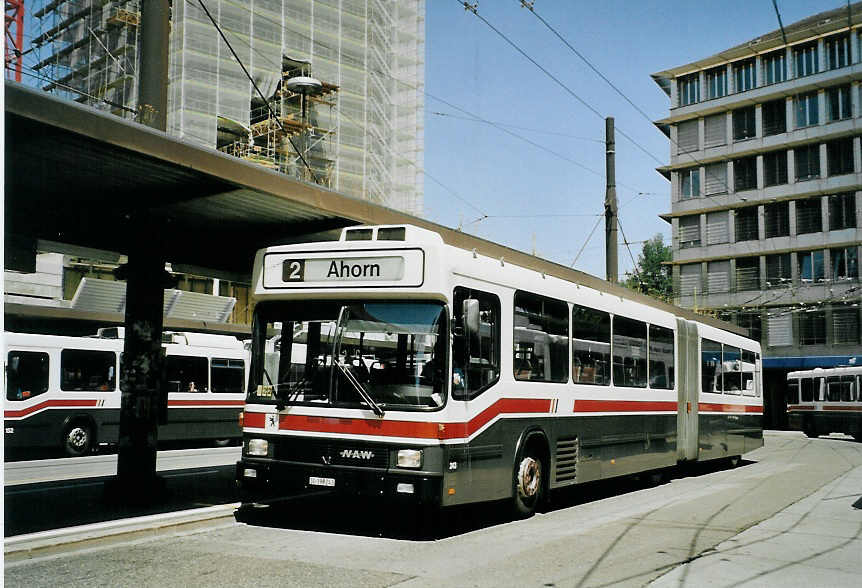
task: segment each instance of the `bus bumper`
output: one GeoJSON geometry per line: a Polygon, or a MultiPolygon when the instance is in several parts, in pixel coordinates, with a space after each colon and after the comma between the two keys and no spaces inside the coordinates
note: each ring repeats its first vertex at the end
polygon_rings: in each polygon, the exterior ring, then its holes
{"type": "Polygon", "coordinates": [[[316,466],[259,460],[244,459],[236,463],[236,476],[242,503],[273,501],[312,492],[327,492],[337,496],[351,496],[382,499],[420,505],[440,505],[442,493],[442,476],[430,475],[426,472],[412,472],[327,466],[316,466]]]}

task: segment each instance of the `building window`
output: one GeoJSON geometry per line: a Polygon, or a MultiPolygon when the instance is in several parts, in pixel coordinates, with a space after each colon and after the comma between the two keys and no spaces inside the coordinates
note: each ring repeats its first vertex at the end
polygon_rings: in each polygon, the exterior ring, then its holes
{"type": "Polygon", "coordinates": [[[700,101],[699,80],[699,73],[695,73],[679,78],[678,83],[678,87],[681,106],[692,104],[700,101]]]}
{"type": "Polygon", "coordinates": [[[805,234],[819,232],[823,231],[822,222],[822,207],[820,198],[812,198],[804,200],[799,200],[795,202],[797,234],[805,234]]]}
{"type": "Polygon", "coordinates": [[[742,92],[756,88],[755,61],[753,58],[739,62],[733,64],[733,70],[736,92],[742,92]]]}
{"type": "Polygon", "coordinates": [[[698,167],[679,171],[680,185],[680,199],[688,199],[700,197],[700,172],[698,167]]]}
{"type": "Polygon", "coordinates": [[[706,240],[708,245],[720,244],[729,242],[729,211],[723,210],[724,211],[711,212],[706,215],[706,240]]]}
{"type": "Polygon", "coordinates": [[[773,288],[786,286],[790,284],[792,276],[790,258],[790,253],[785,253],[781,254],[766,255],[766,284],[768,288],[773,288]]]}
{"type": "Polygon", "coordinates": [[[819,123],[818,112],[818,96],[816,91],[810,93],[797,95],[795,98],[796,122],[796,127],[799,128],[816,125],[819,123]]]}
{"type": "Polygon", "coordinates": [[[843,86],[833,87],[826,90],[827,121],[831,122],[852,117],[851,100],[851,88],[849,84],[843,86]]]}
{"type": "Polygon", "coordinates": [[[736,281],[736,291],[760,290],[760,266],[758,257],[748,257],[746,258],[738,258],[736,261],[735,275],[736,281]]]}
{"type": "Polygon", "coordinates": [[[756,156],[748,157],[734,160],[734,189],[738,192],[757,188],[757,173],[756,156]]]}
{"type": "Polygon", "coordinates": [[[681,249],[695,247],[699,247],[701,244],[700,215],[681,216],[679,220],[679,241],[681,249]]]}
{"type": "Polygon", "coordinates": [[[727,144],[726,122],[727,120],[726,113],[709,116],[704,118],[704,127],[705,131],[704,146],[709,147],[727,144]]]}
{"type": "Polygon", "coordinates": [[[783,49],[763,56],[762,60],[764,71],[764,83],[767,85],[785,81],[787,78],[786,53],[783,49]]]}
{"type": "Polygon", "coordinates": [[[702,292],[701,281],[701,263],[693,263],[680,266],[680,283],[679,292],[681,296],[688,296],[702,292]]]}
{"type": "Polygon", "coordinates": [[[769,347],[789,346],[793,345],[792,315],[790,309],[785,309],[779,308],[770,313],[767,318],[767,335],[768,343],[769,347]]]}
{"type": "Polygon", "coordinates": [[[710,261],[707,265],[707,291],[710,293],[726,293],[730,291],[730,260],[721,260],[719,261],[710,261]]]}
{"type": "Polygon", "coordinates": [[[678,152],[682,153],[699,150],[699,123],[698,118],[680,123],[677,127],[677,138],[678,152]]]}
{"type": "Polygon", "coordinates": [[[857,247],[851,247],[830,249],[831,269],[831,277],[833,281],[846,281],[858,279],[858,254],[857,247]]]}
{"type": "Polygon", "coordinates": [[[839,230],[856,227],[855,193],[851,192],[847,193],[834,195],[829,197],[829,230],[839,230]]]}
{"type": "Polygon", "coordinates": [[[818,144],[812,144],[794,149],[796,180],[801,181],[808,180],[820,177],[820,156],[818,144]]]}
{"type": "Polygon", "coordinates": [[[724,162],[720,162],[711,164],[705,166],[705,194],[710,195],[728,192],[727,175],[727,164],[724,162]]]}
{"type": "Polygon", "coordinates": [[[758,239],[758,206],[750,206],[748,207],[736,209],[735,214],[735,242],[754,240],[758,239]]]}
{"type": "Polygon", "coordinates": [[[811,43],[794,47],[792,52],[793,56],[795,77],[803,77],[817,73],[819,68],[817,42],[811,43]]]}
{"type": "Polygon", "coordinates": [[[709,99],[719,98],[727,95],[727,68],[723,66],[706,71],[706,79],[708,95],[709,99]]]}
{"type": "Polygon", "coordinates": [[[788,182],[787,160],[787,151],[775,151],[763,155],[764,167],[764,186],[771,186],[785,184],[788,182]]]}
{"type": "Polygon", "coordinates": [[[782,99],[762,103],[763,135],[765,136],[778,134],[786,132],[786,100],[782,99]]]}
{"type": "MultiPolygon", "coordinates": [[[[845,308],[837,307],[833,307],[832,315],[833,335],[833,344],[858,344],[860,341],[860,329],[859,310],[851,306],[845,308]]],[[[858,398],[862,401],[862,395],[858,398]]]]}
{"type": "Polygon", "coordinates": [[[825,280],[824,250],[817,250],[807,252],[800,252],[797,254],[798,264],[798,272],[802,282],[820,282],[825,280]]]}
{"type": "Polygon", "coordinates": [[[850,62],[850,48],[849,37],[846,33],[830,37],[825,40],[826,60],[826,68],[830,70],[848,66],[850,62]]]}
{"type": "Polygon", "coordinates": [[[741,312],[736,315],[736,323],[739,327],[746,328],[749,334],[749,338],[759,341],[761,340],[762,332],[762,321],[760,313],[754,312],[741,312]]]}
{"type": "Polygon", "coordinates": [[[738,141],[756,137],[755,110],[755,106],[748,107],[734,110],[732,115],[733,121],[733,137],[734,141],[738,141]]]}
{"type": "Polygon", "coordinates": [[[800,313],[799,322],[799,341],[800,345],[822,345],[826,343],[826,328],[825,313],[821,311],[805,312],[800,313]]]}
{"type": "Polygon", "coordinates": [[[765,205],[764,209],[765,213],[765,234],[766,238],[785,236],[789,236],[789,202],[785,201],[765,205]]]}
{"type": "Polygon", "coordinates": [[[853,173],[854,169],[853,144],[853,137],[830,141],[826,143],[827,155],[827,163],[828,175],[831,176],[853,173]]]}

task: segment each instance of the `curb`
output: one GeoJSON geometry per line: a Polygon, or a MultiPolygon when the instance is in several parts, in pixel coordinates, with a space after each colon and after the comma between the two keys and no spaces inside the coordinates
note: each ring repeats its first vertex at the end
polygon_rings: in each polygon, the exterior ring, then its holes
{"type": "Polygon", "coordinates": [[[233,517],[234,511],[242,504],[238,502],[229,504],[118,520],[8,537],[4,539],[4,555],[30,551],[47,547],[54,547],[109,537],[217,519],[222,518],[233,517]]]}

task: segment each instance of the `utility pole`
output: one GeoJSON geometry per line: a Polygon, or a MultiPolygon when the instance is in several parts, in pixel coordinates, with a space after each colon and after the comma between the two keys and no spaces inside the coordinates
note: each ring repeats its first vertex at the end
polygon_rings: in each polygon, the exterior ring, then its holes
{"type": "Polygon", "coordinates": [[[618,283],[618,261],[617,244],[618,240],[617,203],[615,184],[615,154],[614,117],[606,117],[606,185],[605,208],[606,262],[606,280],[612,283],[618,283]]]}
{"type": "MultiPolygon", "coordinates": [[[[163,221],[144,208],[128,213],[127,241],[128,263],[115,271],[118,278],[126,281],[125,335],[120,378],[121,400],[118,445],[117,476],[106,483],[105,494],[109,501],[123,503],[150,503],[159,501],[163,497],[164,481],[156,475],[158,425],[167,418],[167,391],[164,385],[164,355],[161,343],[164,307],[164,288],[170,287],[171,277],[165,270],[165,257],[161,234],[163,221]]],[[[166,128],[168,64],[169,0],[147,0],[141,3],[141,62],[138,95],[138,122],[164,132],[166,128]]]]}

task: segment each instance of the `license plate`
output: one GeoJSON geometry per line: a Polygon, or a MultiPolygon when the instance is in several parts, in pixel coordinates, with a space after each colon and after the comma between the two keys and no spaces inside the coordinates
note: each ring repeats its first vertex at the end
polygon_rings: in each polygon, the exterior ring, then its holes
{"type": "Polygon", "coordinates": [[[309,477],[309,485],[329,487],[334,487],[335,483],[335,478],[329,478],[317,477],[311,476],[313,477],[309,477]]]}

